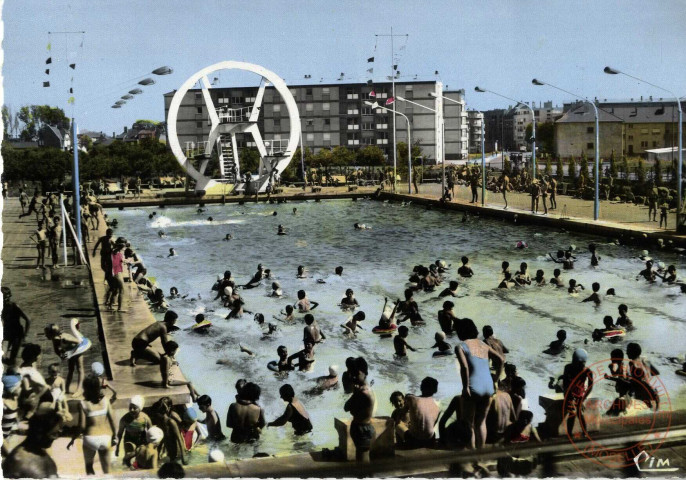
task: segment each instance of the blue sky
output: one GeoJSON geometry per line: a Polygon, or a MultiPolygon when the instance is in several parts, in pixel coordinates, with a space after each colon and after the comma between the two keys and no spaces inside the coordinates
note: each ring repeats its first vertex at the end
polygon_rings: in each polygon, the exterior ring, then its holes
{"type": "MultiPolygon", "coordinates": [[[[631,79],[603,74],[602,69],[608,64],[684,95],[686,90],[683,73],[686,69],[686,2],[677,0],[645,1],[506,0],[460,1],[408,0],[387,1],[261,0],[156,1],[6,0],[2,9],[4,61],[2,71],[5,103],[15,109],[26,104],[48,104],[62,107],[70,115],[76,115],[80,128],[116,133],[139,118],[164,120],[163,94],[180,86],[188,77],[203,67],[224,60],[240,60],[259,64],[281,75],[289,84],[305,83],[304,74],[312,75],[312,82],[334,82],[342,71],[350,81],[365,80],[368,57],[375,55],[375,79],[380,81],[390,74],[390,43],[374,34],[408,34],[407,39],[397,38],[398,68],[405,79],[433,79],[435,69],[450,89],[466,88],[468,105],[480,109],[504,107],[508,103],[492,95],[472,92],[475,84],[524,101],[569,101],[569,96],[548,88],[532,86],[531,79],[536,77],[591,98],[622,98],[667,95],[631,79]],[[174,67],[174,74],[155,78],[157,83],[119,110],[109,106],[134,87],[137,80],[163,64],[174,67]],[[51,88],[43,88],[45,59],[52,54],[51,88]],[[70,36],[68,45],[65,35],[48,36],[49,31],[83,31],[87,34],[70,36]],[[76,103],[73,108],[66,103],[73,73],[76,103]],[[77,63],[76,71],[68,70],[67,63],[77,63]],[[45,50],[50,39],[53,51],[45,50]]],[[[221,86],[253,84],[253,80],[224,74],[220,77],[221,86]]]]}

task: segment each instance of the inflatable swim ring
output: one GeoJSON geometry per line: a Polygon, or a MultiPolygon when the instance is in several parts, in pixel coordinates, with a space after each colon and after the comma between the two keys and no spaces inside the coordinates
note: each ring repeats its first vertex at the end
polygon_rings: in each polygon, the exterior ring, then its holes
{"type": "Polygon", "coordinates": [[[686,371],[684,370],[677,370],[676,373],[677,375],[686,377],[686,371]]]}
{"type": "Polygon", "coordinates": [[[267,367],[268,369],[275,372],[279,372],[278,362],[275,360],[268,362],[267,367]]]}
{"type": "Polygon", "coordinates": [[[604,338],[609,339],[619,339],[625,336],[626,331],[622,329],[618,329],[603,331],[604,330],[595,329],[592,335],[593,339],[597,341],[604,338]]]}
{"type": "Polygon", "coordinates": [[[71,318],[71,329],[73,336],[77,338],[80,342],[75,348],[66,353],[65,358],[69,359],[75,356],[81,355],[86,351],[91,348],[92,344],[90,340],[82,335],[79,329],[79,320],[76,318],[71,318]]]}
{"type": "Polygon", "coordinates": [[[203,333],[207,332],[212,325],[212,323],[208,320],[203,320],[202,322],[198,323],[197,323],[191,327],[193,331],[201,333],[203,333]]]}
{"type": "Polygon", "coordinates": [[[437,351],[433,352],[432,357],[441,357],[454,355],[452,354],[454,353],[450,350],[446,350],[444,351],[437,351]]]}
{"type": "Polygon", "coordinates": [[[394,333],[397,329],[397,325],[395,324],[391,324],[391,326],[387,328],[383,328],[378,326],[374,327],[372,330],[373,333],[382,335],[386,335],[394,333]]]}

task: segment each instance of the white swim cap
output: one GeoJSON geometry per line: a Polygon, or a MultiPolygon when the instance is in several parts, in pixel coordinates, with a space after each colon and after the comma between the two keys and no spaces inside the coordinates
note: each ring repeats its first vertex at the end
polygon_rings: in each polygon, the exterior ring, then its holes
{"type": "Polygon", "coordinates": [[[141,409],[143,408],[145,403],[143,397],[139,395],[132,396],[129,402],[129,405],[134,405],[141,409]]]}
{"type": "Polygon", "coordinates": [[[443,332],[437,332],[435,335],[435,337],[436,339],[445,340],[446,336],[447,335],[443,332]]]}
{"type": "Polygon", "coordinates": [[[105,371],[103,364],[99,362],[93,362],[91,366],[92,373],[98,377],[104,375],[105,371]]]}
{"type": "Polygon", "coordinates": [[[648,250],[642,250],[641,255],[642,256],[648,256],[649,253],[648,250]]]}
{"type": "Polygon", "coordinates": [[[224,456],[223,452],[217,449],[213,449],[212,451],[211,449],[208,455],[208,459],[209,463],[216,463],[223,462],[225,457],[224,456]]]}
{"type": "Polygon", "coordinates": [[[232,287],[228,286],[224,288],[224,294],[227,296],[231,296],[233,294],[233,290],[232,287]]]}
{"type": "Polygon", "coordinates": [[[146,434],[146,438],[148,443],[152,443],[158,446],[164,437],[164,432],[158,427],[154,426],[147,430],[146,434]]]}
{"type": "Polygon", "coordinates": [[[583,348],[579,348],[574,351],[573,356],[573,360],[580,362],[586,362],[588,358],[588,353],[583,348]]]}
{"type": "Polygon", "coordinates": [[[329,368],[329,374],[332,376],[337,376],[338,374],[338,366],[336,365],[330,365],[329,368]]]}

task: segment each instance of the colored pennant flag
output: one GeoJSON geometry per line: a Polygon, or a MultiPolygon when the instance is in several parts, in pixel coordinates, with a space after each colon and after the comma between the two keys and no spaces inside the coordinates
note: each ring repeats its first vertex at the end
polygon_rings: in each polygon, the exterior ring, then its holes
{"type": "Polygon", "coordinates": [[[375,61],[375,57],[371,56],[373,57],[369,57],[366,61],[370,63],[375,61]]]}
{"type": "Polygon", "coordinates": [[[373,73],[373,68],[370,68],[368,69],[367,70],[368,73],[373,73]]]}
{"type": "Polygon", "coordinates": [[[70,88],[69,91],[70,94],[74,93],[73,92],[73,88],[70,88]]]}
{"type": "Polygon", "coordinates": [[[46,61],[45,63],[47,64],[51,64],[52,63],[52,59],[50,56],[46,61]]]}
{"type": "Polygon", "coordinates": [[[395,100],[394,97],[390,97],[390,99],[389,97],[385,103],[386,106],[393,104],[395,100]]]}
{"type": "Polygon", "coordinates": [[[76,103],[75,102],[75,98],[74,96],[70,96],[67,101],[67,103],[72,104],[76,103]]]}
{"type": "Polygon", "coordinates": [[[51,51],[51,45],[50,41],[47,45],[47,50],[50,51],[51,51]]]}
{"type": "Polygon", "coordinates": [[[43,82],[43,87],[50,87],[50,83],[49,81],[47,82],[43,82]]]}
{"type": "Polygon", "coordinates": [[[375,98],[376,96],[376,94],[374,90],[372,90],[369,94],[369,96],[375,98]]]}
{"type": "Polygon", "coordinates": [[[50,71],[50,69],[46,69],[45,72],[45,74],[49,75],[50,71]]]}
{"type": "Polygon", "coordinates": [[[394,66],[393,64],[393,70],[397,70],[398,66],[396,63],[394,66]]]}
{"type": "Polygon", "coordinates": [[[76,65],[75,63],[71,64],[68,66],[72,69],[75,69],[76,65]]]}

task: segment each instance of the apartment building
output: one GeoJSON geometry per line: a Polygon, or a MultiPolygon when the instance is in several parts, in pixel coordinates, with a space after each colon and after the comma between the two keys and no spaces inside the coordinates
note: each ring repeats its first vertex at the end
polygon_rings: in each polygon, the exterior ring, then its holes
{"type": "Polygon", "coordinates": [[[484,133],[485,124],[484,123],[484,114],[481,112],[473,110],[467,110],[467,116],[469,147],[469,153],[481,153],[481,146],[482,136],[484,133]]]}
{"type": "MultiPolygon", "coordinates": [[[[388,111],[366,105],[365,102],[375,102],[384,107],[393,95],[392,84],[388,83],[353,83],[294,85],[288,86],[297,104],[301,123],[303,144],[314,151],[339,146],[355,149],[370,145],[378,146],[391,162],[393,155],[393,118],[388,111]]],[[[444,92],[440,81],[413,81],[395,83],[395,97],[402,97],[435,110],[437,101],[433,95],[444,95],[462,103],[443,102],[446,130],[446,159],[463,158],[467,152],[466,124],[464,110],[464,91],[444,92]]],[[[429,159],[442,160],[441,115],[407,102],[395,100],[395,108],[409,118],[412,143],[419,142],[423,152],[429,159]]],[[[184,150],[207,140],[210,129],[207,110],[201,89],[190,89],[181,101],[177,119],[178,140],[184,150]]],[[[274,145],[287,143],[290,129],[290,121],[285,104],[274,87],[269,86],[265,90],[258,123],[264,141],[274,145]]],[[[249,109],[255,104],[259,86],[250,87],[214,88],[209,90],[214,108],[249,109]]],[[[407,142],[407,129],[405,119],[398,114],[396,118],[396,142],[407,142]]],[[[254,147],[254,142],[250,134],[236,134],[237,148],[254,147]]],[[[169,107],[175,91],[164,94],[165,118],[168,118],[169,107]]]]}

